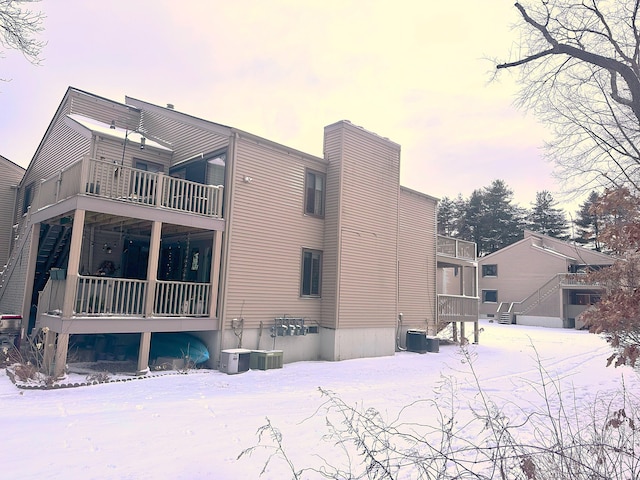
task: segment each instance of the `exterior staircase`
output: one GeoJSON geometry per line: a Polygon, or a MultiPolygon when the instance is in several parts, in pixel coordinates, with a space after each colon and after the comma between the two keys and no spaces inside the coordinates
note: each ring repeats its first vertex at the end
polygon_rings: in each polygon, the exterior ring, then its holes
{"type": "Polygon", "coordinates": [[[49,277],[50,268],[62,267],[65,263],[69,252],[67,248],[71,232],[70,226],[56,225],[47,226],[43,225],[40,237],[39,247],[36,264],[36,268],[34,284],[34,296],[43,289],[49,277]]]}
{"type": "Polygon", "coordinates": [[[504,302],[500,303],[497,310],[498,320],[500,324],[512,324],[515,315],[523,315],[533,310],[552,294],[558,291],[561,285],[565,274],[557,274],[535,291],[523,300],[519,302],[504,302]]]}
{"type": "Polygon", "coordinates": [[[518,302],[504,302],[499,304],[497,312],[500,323],[512,323],[513,315],[524,315],[531,312],[549,297],[557,292],[564,285],[590,285],[585,274],[568,274],[560,273],[555,275],[522,301],[518,302]]]}
{"type": "Polygon", "coordinates": [[[498,322],[501,324],[512,324],[513,316],[510,312],[499,312],[499,317],[498,322]]]}

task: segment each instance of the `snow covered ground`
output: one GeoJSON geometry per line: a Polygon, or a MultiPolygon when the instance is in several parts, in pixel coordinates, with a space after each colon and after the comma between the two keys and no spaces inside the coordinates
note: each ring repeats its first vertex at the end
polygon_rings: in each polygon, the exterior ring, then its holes
{"type": "MultiPolygon", "coordinates": [[[[0,474],[1,478],[44,479],[72,478],[95,479],[257,479],[268,452],[259,450],[252,455],[236,459],[241,451],[257,443],[256,431],[268,420],[282,432],[286,450],[298,469],[317,461],[316,454],[331,458],[333,445],[320,439],[327,432],[322,411],[315,413],[324,401],[317,387],[335,392],[347,405],[375,408],[392,419],[401,408],[415,401],[435,398],[434,388],[441,386],[444,378],[454,379],[458,386],[457,400],[462,411],[478,399],[468,363],[456,345],[441,345],[439,353],[420,354],[401,352],[392,357],[334,362],[303,362],[287,364],[281,369],[229,375],[214,371],[202,371],[60,390],[18,390],[2,370],[0,374],[0,433],[4,441],[0,451],[0,474]]],[[[504,408],[535,406],[541,401],[535,387],[540,378],[535,349],[550,377],[557,379],[563,391],[571,391],[572,401],[579,405],[598,394],[607,395],[620,390],[623,378],[628,392],[640,392],[640,378],[632,369],[605,367],[610,351],[603,338],[581,331],[484,323],[479,346],[468,346],[475,373],[487,395],[504,408]]],[[[283,461],[274,461],[262,478],[274,479],[292,477],[283,461]]],[[[434,422],[430,409],[412,409],[413,421],[426,424],[434,422]]]]}

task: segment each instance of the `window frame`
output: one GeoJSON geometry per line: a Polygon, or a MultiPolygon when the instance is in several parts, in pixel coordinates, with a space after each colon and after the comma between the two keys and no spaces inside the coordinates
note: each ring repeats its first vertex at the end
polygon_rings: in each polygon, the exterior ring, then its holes
{"type": "Polygon", "coordinates": [[[483,265],[482,266],[482,277],[497,277],[498,275],[498,265],[496,264],[485,264],[483,265]],[[485,269],[489,271],[489,267],[493,267],[493,273],[485,273],[485,269]]]}
{"type": "Polygon", "coordinates": [[[301,298],[321,298],[323,251],[314,249],[303,248],[301,254],[300,285],[300,289],[299,293],[301,298]],[[317,258],[317,272],[314,271],[313,264],[314,258],[317,258]],[[317,285],[315,289],[313,288],[314,284],[314,278],[317,273],[317,285]],[[306,257],[311,254],[310,259],[311,263],[307,266],[306,257]],[[308,272],[307,268],[311,268],[308,272]]]}
{"type": "Polygon", "coordinates": [[[498,290],[494,289],[482,289],[481,293],[482,303],[485,304],[485,303],[496,304],[498,303],[498,290]],[[495,292],[495,300],[486,300],[487,294],[490,292],[495,292]]]}
{"type": "Polygon", "coordinates": [[[304,192],[304,214],[306,215],[323,218],[325,214],[326,196],[326,173],[307,168],[305,169],[304,192]],[[321,190],[318,190],[317,185],[318,184],[317,179],[322,178],[322,186],[321,190]],[[317,197],[319,191],[320,193],[320,212],[318,212],[317,197]],[[309,184],[311,174],[313,178],[314,183],[312,191],[309,184]],[[313,192],[313,199],[310,199],[310,192],[313,192]],[[310,204],[314,204],[312,210],[310,210],[310,204]]]}

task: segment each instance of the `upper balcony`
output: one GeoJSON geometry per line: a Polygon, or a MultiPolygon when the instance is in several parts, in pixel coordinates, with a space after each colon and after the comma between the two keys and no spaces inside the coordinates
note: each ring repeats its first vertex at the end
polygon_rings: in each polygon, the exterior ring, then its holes
{"type": "Polygon", "coordinates": [[[209,218],[222,219],[223,186],[206,185],[168,176],[162,173],[150,172],[106,161],[85,158],[41,181],[37,198],[34,203],[36,212],[50,206],[79,195],[112,200],[131,205],[153,207],[180,214],[186,213],[209,218]]]}
{"type": "Polygon", "coordinates": [[[471,263],[474,264],[477,260],[476,243],[445,236],[439,235],[437,237],[437,252],[438,262],[450,264],[463,265],[471,263]]]}

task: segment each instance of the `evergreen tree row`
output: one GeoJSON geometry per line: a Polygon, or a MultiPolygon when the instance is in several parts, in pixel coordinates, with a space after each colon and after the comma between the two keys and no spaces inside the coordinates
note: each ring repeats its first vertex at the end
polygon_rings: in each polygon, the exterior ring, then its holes
{"type": "Polygon", "coordinates": [[[438,210],[438,234],[475,242],[479,256],[484,256],[509,245],[522,238],[524,228],[563,240],[572,240],[579,243],[591,246],[600,252],[599,233],[599,220],[590,207],[598,198],[598,194],[593,192],[576,213],[574,222],[575,228],[570,235],[569,224],[563,210],[557,207],[558,203],[549,191],[544,190],[536,193],[536,197],[530,209],[522,208],[513,203],[513,192],[503,180],[494,180],[489,186],[473,191],[469,198],[465,199],[460,195],[455,199],[445,197],[440,200],[438,210]]]}

